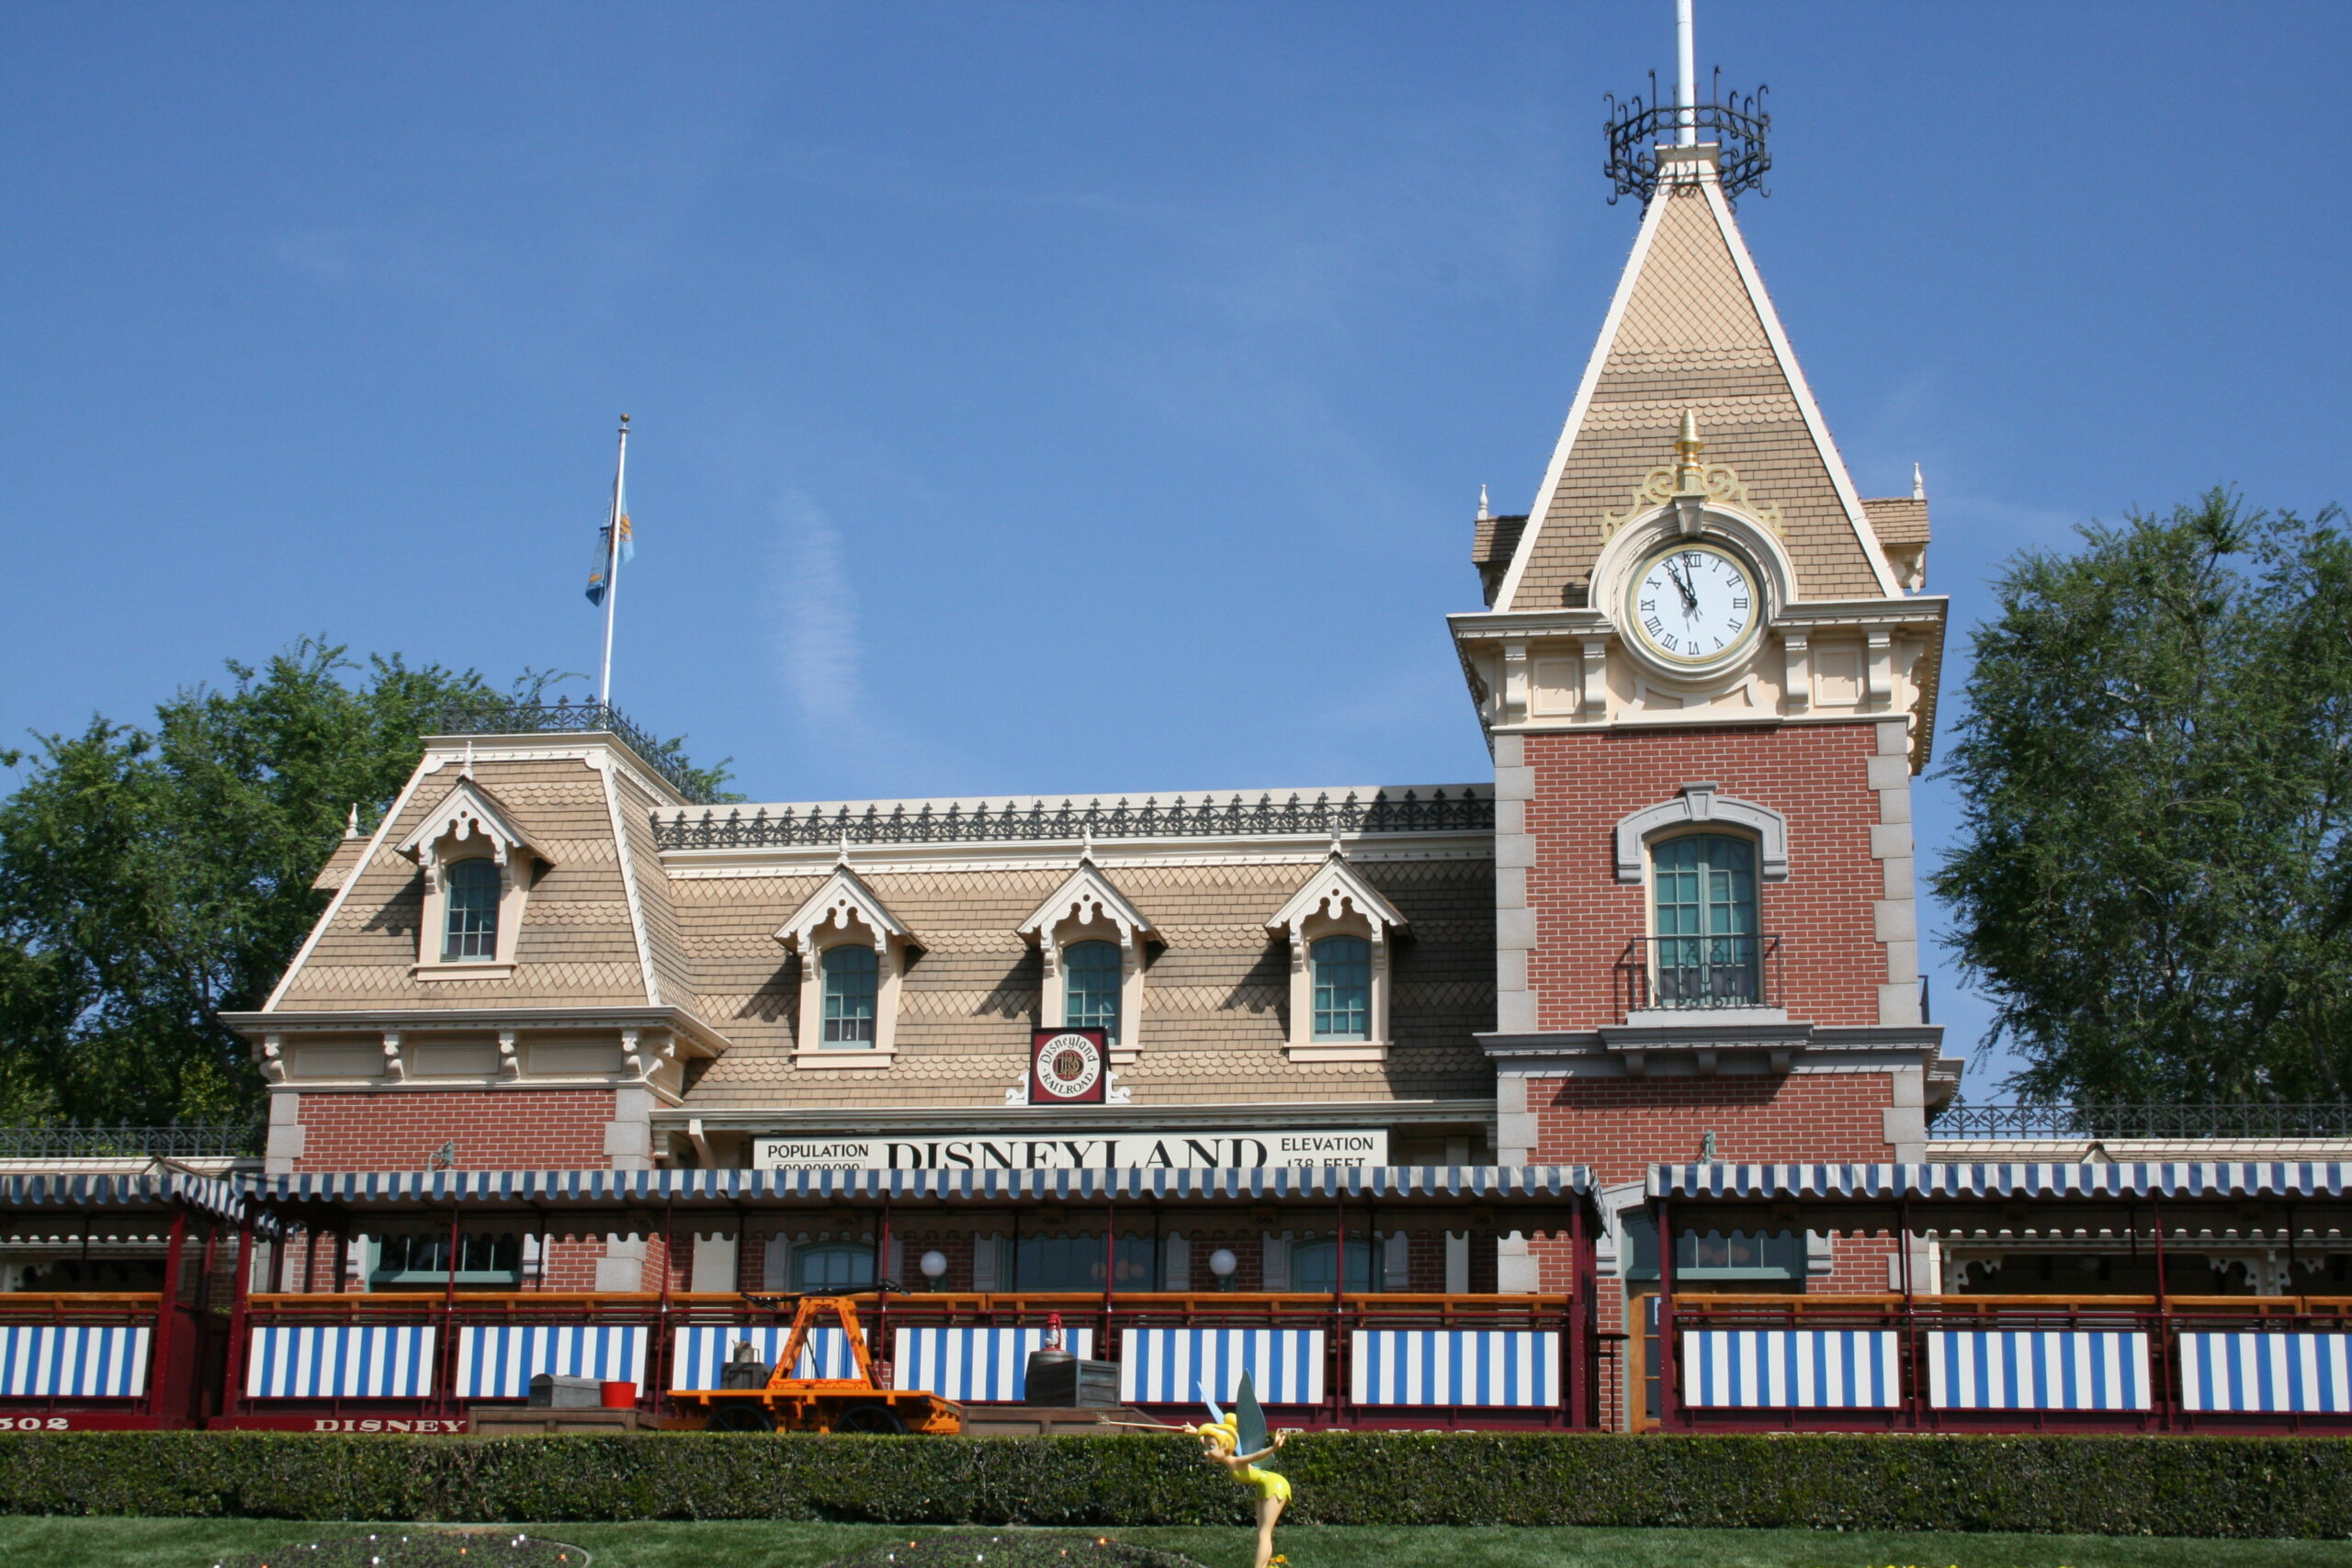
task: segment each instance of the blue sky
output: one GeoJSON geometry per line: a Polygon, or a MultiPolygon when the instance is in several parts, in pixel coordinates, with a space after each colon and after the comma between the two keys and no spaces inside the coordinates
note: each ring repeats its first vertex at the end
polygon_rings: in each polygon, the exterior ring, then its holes
{"type": "MultiPolygon", "coordinates": [[[[1467,524],[1480,482],[1510,512],[1531,500],[1638,217],[1600,178],[1601,101],[1672,62],[1668,1],[1578,5],[17,6],[1,61],[0,451],[11,569],[0,577],[0,736],[144,716],[173,689],[310,634],[508,676],[526,666],[593,671],[601,625],[580,594],[609,480],[614,415],[635,415],[630,490],[641,549],[623,584],[616,700],[646,725],[734,764],[754,799],[1449,781],[1489,776],[1442,617],[1478,604],[1467,524]]],[[[1935,513],[1930,587],[1955,596],[1951,705],[1998,562],[2086,521],[2235,482],[2256,502],[2309,510],[2345,494],[2349,182],[2337,152],[2277,94],[2352,66],[2352,6],[1737,5],[1701,0],[1700,60],[1772,88],[1774,194],[1741,204],[1748,239],[1862,492],[1900,493],[1924,463],[1935,513]]],[[[1936,1010],[1964,1050],[1984,1018],[1937,958],[1936,1010]]],[[[1950,786],[1930,782],[1920,803],[1929,857],[1951,830],[1950,786]]]]}

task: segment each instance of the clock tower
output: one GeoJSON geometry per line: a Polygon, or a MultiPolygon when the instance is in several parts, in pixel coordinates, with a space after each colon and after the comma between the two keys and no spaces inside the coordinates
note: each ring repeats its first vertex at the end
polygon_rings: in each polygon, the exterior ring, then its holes
{"type": "MultiPolygon", "coordinates": [[[[1921,997],[1909,789],[1930,754],[1947,602],[1924,593],[1925,495],[1864,501],[1849,478],[1734,218],[1733,202],[1761,181],[1769,120],[1752,98],[1698,104],[1625,105],[1611,128],[1611,174],[1644,207],[1631,254],[1529,513],[1478,517],[1474,546],[1487,606],[1451,617],[1461,664],[1497,764],[1497,1023],[1480,1041],[1497,1068],[1499,1159],[1591,1165],[1625,1209],[1650,1161],[1889,1161],[1922,1157],[1926,1114],[1957,1087],[1921,997]]],[[[1795,1288],[1886,1289],[1888,1257],[1883,1244],[1798,1236],[1754,1265],[1795,1288]]],[[[1505,1244],[1505,1288],[1559,1289],[1566,1250],[1526,1237],[1505,1244]]],[[[1641,1236],[1617,1226],[1602,1266],[1639,1292],[1641,1236]]]]}

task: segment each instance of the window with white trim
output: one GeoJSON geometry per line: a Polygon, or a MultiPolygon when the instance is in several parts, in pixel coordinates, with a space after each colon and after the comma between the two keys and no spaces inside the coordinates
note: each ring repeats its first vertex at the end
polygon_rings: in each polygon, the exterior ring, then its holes
{"type": "Polygon", "coordinates": [[[501,873],[495,862],[486,856],[458,860],[444,867],[445,911],[441,960],[445,963],[494,962],[497,956],[498,910],[503,890],[501,873]]]}
{"type": "Polygon", "coordinates": [[[1372,944],[1363,937],[1341,934],[1324,937],[1310,943],[1313,987],[1313,1039],[1318,1042],[1367,1041],[1371,1038],[1372,944]]]}
{"type": "Polygon", "coordinates": [[[841,942],[823,949],[820,964],[822,979],[822,1046],[827,1049],[870,1049],[876,1043],[879,961],[872,947],[859,942],[841,942]]]}
{"type": "Polygon", "coordinates": [[[1089,941],[1073,943],[1061,951],[1065,991],[1063,1026],[1073,1028],[1103,1029],[1108,1045],[1119,1044],[1124,963],[1119,944],[1110,942],[1089,941]]]}
{"type": "Polygon", "coordinates": [[[1670,1008],[1757,1005],[1762,998],[1757,900],[1756,844],[1747,837],[1720,833],[1685,833],[1653,842],[1653,984],[1657,1004],[1670,1008]]]}

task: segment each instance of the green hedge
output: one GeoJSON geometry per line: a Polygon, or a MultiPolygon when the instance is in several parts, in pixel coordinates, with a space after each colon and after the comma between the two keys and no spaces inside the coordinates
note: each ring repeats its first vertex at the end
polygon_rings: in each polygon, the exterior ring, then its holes
{"type": "MultiPolygon", "coordinates": [[[[0,1434],[0,1512],[462,1521],[771,1518],[941,1524],[1138,1525],[1243,1524],[1248,1498],[1183,1442],[1148,1436],[1006,1439],[669,1436],[471,1439],[224,1433],[0,1434]]],[[[1787,1437],[1632,1438],[1553,1435],[1325,1435],[1295,1439],[1283,1458],[1297,1492],[1289,1518],[1330,1524],[1758,1527],[2313,1538],[2352,1537],[2352,1439],[2193,1438],[1787,1437]]]]}

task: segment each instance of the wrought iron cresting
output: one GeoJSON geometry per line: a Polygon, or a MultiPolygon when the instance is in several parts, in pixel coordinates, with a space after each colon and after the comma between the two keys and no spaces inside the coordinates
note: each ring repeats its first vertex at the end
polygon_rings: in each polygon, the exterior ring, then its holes
{"type": "Polygon", "coordinates": [[[191,1158],[243,1156],[260,1153],[264,1130],[248,1122],[182,1123],[157,1126],[124,1124],[0,1125],[0,1158],[29,1159],[51,1158],[151,1157],[191,1158]]]}
{"type": "Polygon", "coordinates": [[[865,844],[914,844],[1170,838],[1275,837],[1492,831],[1494,801],[1469,789],[1453,795],[1442,789],[1429,794],[1376,792],[1367,800],[1351,792],[1340,798],[1261,795],[1253,803],[1241,796],[1130,800],[1008,803],[993,810],[985,802],[975,807],[865,808],[752,810],[656,812],[651,821],[657,846],[662,851],[865,844]]]}
{"type": "Polygon", "coordinates": [[[2173,1104],[2110,1102],[2076,1105],[2008,1104],[1951,1105],[1933,1114],[1928,1135],[1938,1141],[1966,1139],[2215,1138],[2317,1139],[2352,1137],[2352,1103],[2189,1103],[2173,1104]]]}
{"type": "Polygon", "coordinates": [[[605,732],[616,736],[632,750],[641,761],[693,803],[707,805],[715,799],[663,747],[609,704],[588,702],[573,704],[562,699],[551,703],[504,701],[451,705],[443,708],[434,733],[453,736],[472,735],[605,732]]]}
{"type": "Polygon", "coordinates": [[[1609,115],[1604,127],[1609,151],[1604,171],[1611,180],[1611,204],[1624,195],[1637,195],[1645,205],[1654,197],[1660,182],[1657,146],[1673,141],[1679,128],[1695,125],[1701,141],[1715,143],[1720,183],[1727,202],[1752,189],[1769,197],[1761,183],[1771,165],[1767,141],[1771,118],[1762,103],[1770,89],[1760,85],[1753,93],[1724,92],[1719,67],[1714,71],[1711,98],[1684,111],[1672,102],[1670,88],[1662,95],[1655,72],[1650,73],[1648,96],[1636,96],[1622,102],[1607,95],[1609,115]]]}

